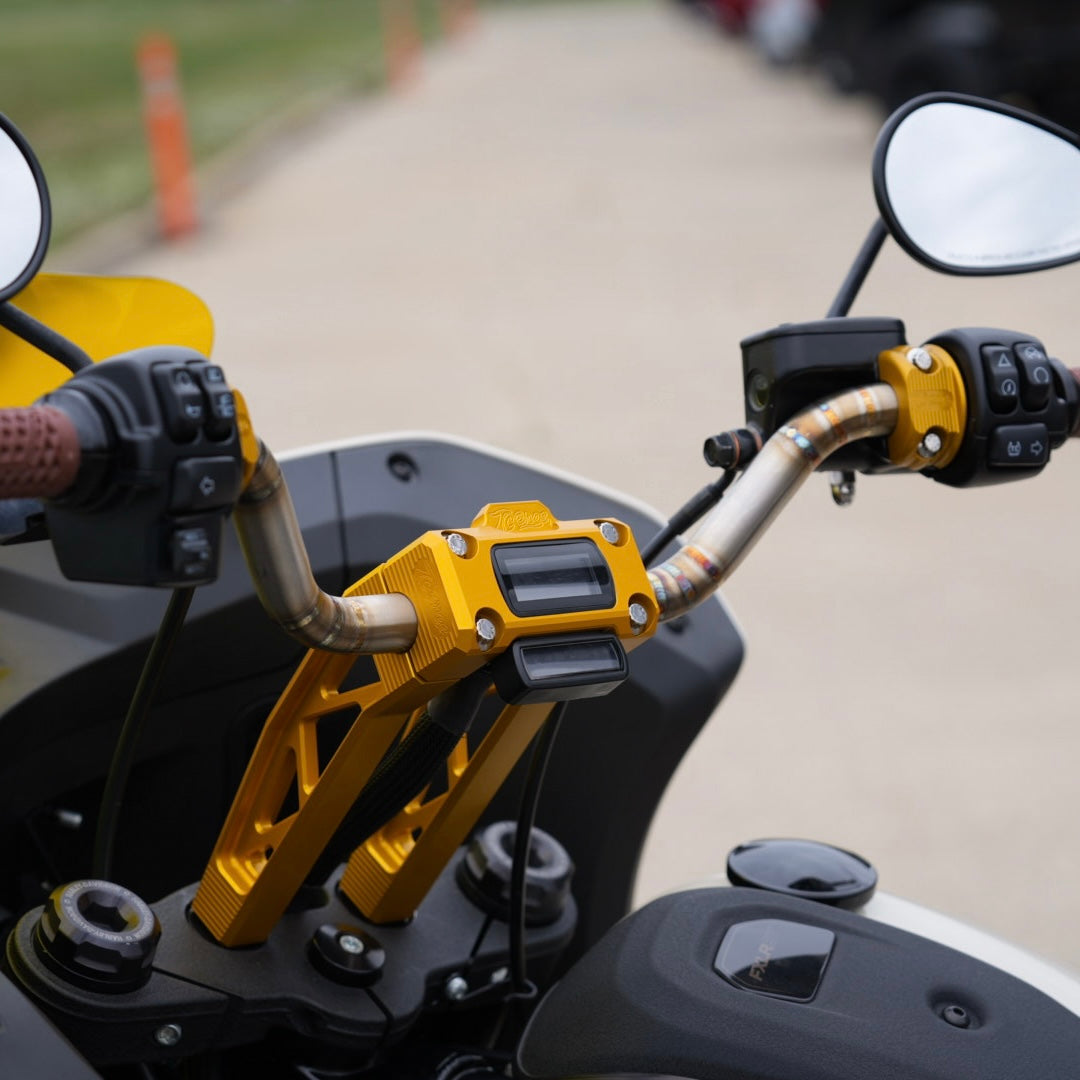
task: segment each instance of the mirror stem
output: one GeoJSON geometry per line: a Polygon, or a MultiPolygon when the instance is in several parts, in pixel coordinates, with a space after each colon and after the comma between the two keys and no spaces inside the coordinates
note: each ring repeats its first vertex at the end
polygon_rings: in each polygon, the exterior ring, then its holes
{"type": "Polygon", "coordinates": [[[854,261],[836,297],[827,313],[827,318],[842,317],[847,315],[888,234],[884,221],[879,217],[874,223],[854,261]]]}
{"type": "Polygon", "coordinates": [[[6,329],[54,359],[75,373],[93,364],[92,358],[75,344],[8,302],[0,303],[0,327],[6,329]]]}

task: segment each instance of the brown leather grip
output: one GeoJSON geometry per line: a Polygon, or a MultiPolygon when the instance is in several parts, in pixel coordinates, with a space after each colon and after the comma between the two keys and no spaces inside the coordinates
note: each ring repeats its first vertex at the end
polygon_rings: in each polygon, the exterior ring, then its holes
{"type": "Polygon", "coordinates": [[[50,405],[22,408],[0,409],[0,498],[29,497],[43,498],[60,495],[74,483],[80,463],[80,447],[76,429],[66,414],[50,405]]]}

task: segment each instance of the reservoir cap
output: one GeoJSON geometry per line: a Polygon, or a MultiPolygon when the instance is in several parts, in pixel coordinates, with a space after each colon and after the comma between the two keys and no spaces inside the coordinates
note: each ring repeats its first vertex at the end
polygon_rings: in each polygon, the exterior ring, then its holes
{"type": "Polygon", "coordinates": [[[764,839],[743,844],[730,851],[727,862],[727,876],[732,885],[756,888],[849,909],[859,907],[869,900],[877,886],[877,872],[871,864],[859,855],[831,845],[809,840],[783,839],[764,839]]]}

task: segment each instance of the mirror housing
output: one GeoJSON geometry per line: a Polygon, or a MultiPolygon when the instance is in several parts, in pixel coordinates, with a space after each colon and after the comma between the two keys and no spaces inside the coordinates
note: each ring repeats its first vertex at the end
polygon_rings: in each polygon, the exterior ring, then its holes
{"type": "Polygon", "coordinates": [[[44,258],[48,245],[51,223],[50,201],[44,177],[39,163],[23,136],[7,118],[0,114],[0,302],[5,301],[25,287],[37,272],[44,258]]]}
{"type": "Polygon", "coordinates": [[[1065,128],[1006,105],[960,94],[936,93],[914,98],[891,115],[879,135],[873,162],[874,190],[881,216],[902,249],[933,270],[960,275],[1014,274],[1053,267],[1080,259],[1080,140],[1065,128]]]}

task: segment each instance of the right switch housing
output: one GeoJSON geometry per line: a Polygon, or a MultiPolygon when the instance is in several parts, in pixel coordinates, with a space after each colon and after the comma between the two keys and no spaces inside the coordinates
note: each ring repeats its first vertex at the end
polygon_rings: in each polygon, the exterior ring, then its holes
{"type": "Polygon", "coordinates": [[[960,366],[967,392],[967,419],[961,448],[949,465],[941,469],[929,468],[924,472],[934,479],[952,486],[976,486],[1020,479],[1035,475],[1048,463],[1051,451],[1063,443],[1075,427],[1080,409],[1080,391],[1073,375],[1062,362],[1049,356],[1041,341],[1032,335],[992,328],[961,328],[940,333],[929,342],[945,349],[960,366]]]}

